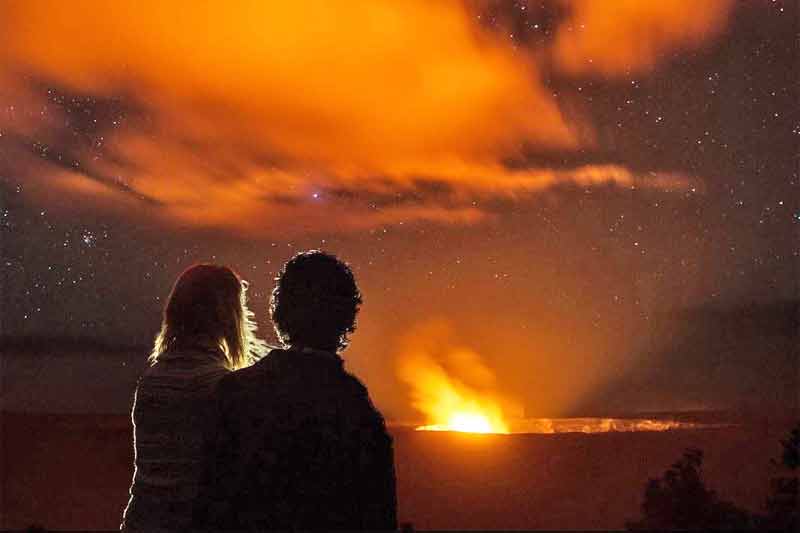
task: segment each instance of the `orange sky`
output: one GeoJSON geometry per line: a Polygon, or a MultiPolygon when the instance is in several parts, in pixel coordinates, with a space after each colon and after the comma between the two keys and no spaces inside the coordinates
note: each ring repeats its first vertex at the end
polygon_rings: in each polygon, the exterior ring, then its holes
{"type": "Polygon", "coordinates": [[[628,371],[652,364],[652,343],[668,343],[679,334],[661,313],[714,299],[780,294],[793,278],[784,264],[789,233],[769,225],[790,210],[788,195],[771,183],[788,175],[781,156],[795,145],[782,137],[792,88],[786,89],[782,34],[772,42],[746,24],[759,8],[738,9],[732,0],[553,0],[537,2],[375,0],[367,2],[154,2],[0,2],[0,154],[4,173],[23,186],[13,188],[13,200],[33,217],[15,239],[27,264],[17,272],[16,294],[32,318],[40,307],[47,320],[17,320],[15,331],[49,332],[65,323],[81,334],[126,334],[145,341],[176,273],[193,261],[217,261],[235,266],[251,281],[260,319],[268,331],[265,299],[279,264],[300,248],[326,247],[354,263],[367,302],[347,361],[391,415],[407,419],[413,401],[401,368],[409,355],[424,354],[418,364],[433,378],[445,367],[457,390],[463,386],[505,405],[547,415],[570,413],[628,371]],[[757,53],[770,43],[776,60],[767,64],[757,53]],[[512,22],[487,20],[496,4],[512,22]],[[512,23],[537,25],[520,38],[512,23]],[[75,95],[76,106],[54,100],[75,95]],[[106,314],[108,302],[127,306],[106,314]],[[116,120],[93,128],[90,120],[116,120]],[[137,326],[116,319],[121,311],[137,326]]]}

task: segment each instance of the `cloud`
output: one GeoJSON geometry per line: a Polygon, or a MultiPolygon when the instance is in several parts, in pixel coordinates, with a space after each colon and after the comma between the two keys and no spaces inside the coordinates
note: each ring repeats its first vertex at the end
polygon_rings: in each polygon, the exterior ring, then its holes
{"type": "Polygon", "coordinates": [[[632,0],[616,0],[612,2],[591,0],[570,0],[564,2],[570,15],[559,25],[553,49],[554,58],[560,69],[572,75],[595,74],[614,76],[649,71],[673,52],[685,49],[694,49],[716,37],[724,28],[734,4],[732,0],[660,0],[654,1],[632,0]]]}
{"type": "MultiPolygon", "coordinates": [[[[377,0],[369,2],[235,3],[207,1],[191,7],[176,2],[84,2],[24,2],[3,4],[0,27],[5,42],[0,52],[0,85],[4,98],[17,103],[15,112],[0,115],[0,128],[17,139],[13,173],[81,199],[97,196],[102,205],[157,217],[177,225],[219,228],[257,234],[292,225],[300,232],[327,228],[334,216],[343,230],[413,220],[470,224],[491,215],[472,206],[474,197],[512,198],[568,182],[583,185],[611,182],[623,186],[662,187],[660,181],[611,164],[570,169],[510,168],[501,162],[518,157],[527,145],[542,150],[570,151],[578,148],[591,125],[568,122],[541,76],[534,55],[517,50],[503,37],[480,26],[464,3],[453,1],[377,0]],[[109,115],[114,98],[126,102],[131,112],[103,127],[95,125],[98,105],[109,115]],[[55,100],[49,88],[87,100],[75,109],[55,100]],[[32,167],[23,167],[21,151],[39,151],[50,150],[32,167]],[[446,194],[427,195],[424,185],[433,183],[446,194]],[[400,199],[394,202],[372,202],[390,196],[400,199]],[[131,209],[131,201],[147,204],[131,209]]],[[[595,16],[595,8],[577,2],[573,17],[595,16]]],[[[560,45],[556,48],[582,51],[586,46],[560,45]]]]}

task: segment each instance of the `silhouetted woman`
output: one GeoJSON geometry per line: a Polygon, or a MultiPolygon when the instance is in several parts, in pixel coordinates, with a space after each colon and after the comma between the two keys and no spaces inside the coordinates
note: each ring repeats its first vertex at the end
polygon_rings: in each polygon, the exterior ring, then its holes
{"type": "Polygon", "coordinates": [[[246,305],[246,284],[228,267],[198,264],[188,269],[178,278],[163,312],[163,322],[149,359],[151,365],[140,378],[135,394],[132,412],[134,431],[135,469],[128,503],[121,526],[122,530],[183,530],[189,527],[201,477],[206,442],[213,434],[215,425],[212,395],[219,379],[229,372],[248,365],[265,351],[265,344],[254,336],[255,326],[246,305]]]}

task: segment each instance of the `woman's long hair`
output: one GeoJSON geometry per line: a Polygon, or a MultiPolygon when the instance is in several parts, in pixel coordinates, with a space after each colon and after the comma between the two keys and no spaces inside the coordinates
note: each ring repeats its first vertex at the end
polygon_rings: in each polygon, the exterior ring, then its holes
{"type": "Polygon", "coordinates": [[[208,264],[191,266],[180,275],[173,288],[163,312],[161,329],[156,337],[153,350],[148,360],[154,365],[162,355],[173,349],[190,348],[206,343],[220,348],[227,368],[234,370],[247,366],[266,353],[266,344],[254,334],[257,327],[253,319],[253,314],[246,305],[247,283],[228,267],[208,264]]]}

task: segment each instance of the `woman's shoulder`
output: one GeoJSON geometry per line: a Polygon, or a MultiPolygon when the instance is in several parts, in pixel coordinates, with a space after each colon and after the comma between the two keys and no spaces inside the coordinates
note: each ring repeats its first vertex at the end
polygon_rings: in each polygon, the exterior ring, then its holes
{"type": "Polygon", "coordinates": [[[157,361],[162,361],[166,363],[175,363],[179,365],[190,366],[194,366],[204,364],[213,364],[224,365],[226,358],[225,354],[220,347],[201,346],[179,346],[173,347],[164,352],[157,357],[157,361]]]}
{"type": "Polygon", "coordinates": [[[160,355],[158,359],[143,373],[140,383],[149,381],[172,380],[189,384],[193,381],[200,380],[218,380],[231,372],[225,366],[223,360],[211,354],[189,349],[190,350],[171,350],[160,355]]]}

